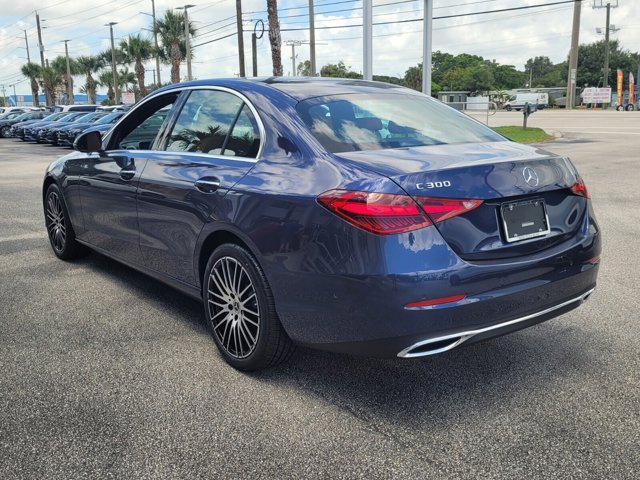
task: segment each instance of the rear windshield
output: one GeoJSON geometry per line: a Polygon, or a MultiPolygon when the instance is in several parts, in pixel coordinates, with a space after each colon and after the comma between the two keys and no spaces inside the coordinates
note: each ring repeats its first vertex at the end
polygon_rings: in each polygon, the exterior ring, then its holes
{"type": "Polygon", "coordinates": [[[334,153],[365,150],[373,150],[453,143],[472,143],[504,140],[504,138],[482,124],[436,100],[421,95],[405,94],[377,94],[353,94],[314,98],[297,103],[296,109],[313,134],[327,150],[334,153]]]}

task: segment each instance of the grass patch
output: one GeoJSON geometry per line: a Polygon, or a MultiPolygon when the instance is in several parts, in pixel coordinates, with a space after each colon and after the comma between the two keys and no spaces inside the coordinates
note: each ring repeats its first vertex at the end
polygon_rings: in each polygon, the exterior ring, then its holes
{"type": "Polygon", "coordinates": [[[547,141],[553,137],[543,130],[544,129],[538,128],[530,127],[525,130],[520,126],[503,126],[501,127],[494,127],[494,130],[506,137],[512,141],[522,143],[535,143],[547,141]]]}

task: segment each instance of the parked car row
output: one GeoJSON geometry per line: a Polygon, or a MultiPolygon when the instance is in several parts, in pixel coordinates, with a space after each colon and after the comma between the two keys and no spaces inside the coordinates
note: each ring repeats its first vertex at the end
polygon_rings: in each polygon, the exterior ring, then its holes
{"type": "Polygon", "coordinates": [[[124,107],[100,107],[96,105],[79,105],[77,106],[62,106],[56,107],[57,111],[52,113],[43,111],[31,111],[14,115],[12,112],[0,115],[0,138],[17,138],[26,141],[72,147],[77,136],[88,130],[107,132],[111,127],[125,112],[124,107]]]}

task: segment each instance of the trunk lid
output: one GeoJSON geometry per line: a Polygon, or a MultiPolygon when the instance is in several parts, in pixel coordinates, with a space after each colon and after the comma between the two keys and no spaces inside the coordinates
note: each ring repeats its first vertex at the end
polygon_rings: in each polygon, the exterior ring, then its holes
{"type": "Polygon", "coordinates": [[[435,224],[441,234],[457,254],[468,260],[483,260],[512,257],[533,253],[568,239],[577,232],[587,209],[586,199],[571,193],[570,187],[578,180],[577,172],[569,160],[536,148],[506,141],[471,144],[438,145],[412,148],[340,153],[340,158],[360,164],[394,180],[408,193],[415,197],[423,197],[484,200],[482,204],[473,210],[435,224]],[[507,241],[502,208],[511,203],[530,200],[543,202],[551,231],[544,236],[517,241],[507,241]]]}

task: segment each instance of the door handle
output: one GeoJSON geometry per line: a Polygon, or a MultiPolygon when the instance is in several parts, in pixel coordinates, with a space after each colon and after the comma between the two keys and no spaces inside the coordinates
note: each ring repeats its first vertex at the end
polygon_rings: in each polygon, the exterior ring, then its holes
{"type": "Polygon", "coordinates": [[[200,191],[204,193],[213,193],[219,189],[220,185],[220,180],[216,177],[204,177],[195,181],[194,186],[200,191]]]}
{"type": "Polygon", "coordinates": [[[124,180],[130,180],[135,176],[136,172],[135,168],[133,169],[121,169],[119,173],[120,177],[124,180]]]}

